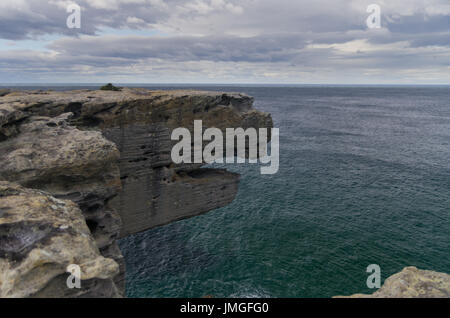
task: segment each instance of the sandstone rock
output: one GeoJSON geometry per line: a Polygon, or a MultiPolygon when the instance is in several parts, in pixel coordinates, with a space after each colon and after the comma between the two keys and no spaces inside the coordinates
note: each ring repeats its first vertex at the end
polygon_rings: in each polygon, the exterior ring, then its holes
{"type": "Polygon", "coordinates": [[[0,179],[7,180],[13,180],[27,187],[37,188],[61,195],[73,195],[75,186],[79,196],[92,195],[109,198],[120,190],[119,170],[117,164],[120,155],[114,143],[105,139],[100,132],[90,131],[81,131],[66,124],[70,113],[53,118],[41,117],[32,117],[18,125],[20,132],[17,136],[0,143],[0,159],[2,163],[0,167],[0,179]]]}
{"type": "MultiPolygon", "coordinates": [[[[124,88],[120,91],[80,90],[61,92],[49,92],[23,91],[10,93],[0,99],[0,115],[3,108],[7,107],[14,111],[21,111],[31,115],[47,116],[52,117],[68,112],[74,113],[74,120],[79,126],[90,127],[94,126],[99,128],[116,127],[124,124],[137,123],[166,123],[169,128],[193,126],[193,119],[202,119],[206,127],[233,127],[237,124],[241,124],[242,118],[246,113],[252,111],[253,98],[246,95],[204,91],[177,90],[171,91],[154,91],[146,89],[124,88]]],[[[260,124],[271,124],[270,114],[260,113],[260,124]]]]}
{"type": "MultiPolygon", "coordinates": [[[[53,118],[32,116],[22,120],[16,124],[17,134],[0,143],[0,180],[14,181],[26,187],[45,190],[55,197],[63,199],[70,199],[79,205],[99,249],[107,256],[113,258],[123,266],[123,257],[118,249],[110,246],[115,245],[121,228],[120,218],[116,211],[109,206],[108,201],[120,191],[120,174],[118,166],[119,152],[114,144],[104,138],[100,132],[92,131],[82,131],[66,124],[71,112],[53,118]],[[111,250],[116,251],[115,255],[111,254],[111,250]]],[[[119,281],[123,281],[123,277],[118,277],[119,281]]]]}
{"type": "Polygon", "coordinates": [[[111,259],[101,256],[86,224],[83,216],[76,204],[68,200],[59,200],[42,191],[26,189],[16,184],[0,181],[0,297],[14,297],[45,296],[50,297],[73,296],[82,296],[88,293],[92,296],[104,296],[113,297],[118,295],[117,291],[113,288],[112,279],[119,271],[117,263],[111,259]],[[65,281],[69,275],[66,270],[69,264],[78,264],[81,268],[81,289],[68,289],[65,281]],[[92,293],[94,284],[96,293],[92,293]]]}
{"type": "MultiPolygon", "coordinates": [[[[347,297],[352,298],[450,298],[450,275],[442,273],[426,270],[420,270],[415,267],[405,267],[402,271],[387,278],[381,288],[371,295],[361,294],[357,294],[347,297]]],[[[344,298],[341,295],[340,298],[344,298]]]]}

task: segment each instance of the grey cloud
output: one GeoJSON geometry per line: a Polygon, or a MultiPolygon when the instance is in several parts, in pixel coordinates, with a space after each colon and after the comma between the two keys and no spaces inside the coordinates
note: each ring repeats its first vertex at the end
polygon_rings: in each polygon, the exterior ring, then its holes
{"type": "Polygon", "coordinates": [[[59,74],[95,76],[118,74],[131,77],[141,73],[144,79],[148,71],[157,81],[162,75],[171,78],[186,74],[203,78],[219,75],[230,79],[245,77],[252,79],[279,74],[280,78],[295,78],[297,73],[334,78],[354,76],[368,70],[389,74],[394,72],[420,75],[421,71],[434,72],[445,79],[450,63],[450,10],[445,11],[446,0],[410,0],[407,5],[402,0],[391,0],[382,7],[382,30],[368,30],[365,24],[367,16],[366,8],[373,0],[318,0],[314,1],[270,0],[239,1],[235,0],[132,0],[75,0],[82,8],[82,29],[67,29],[66,24],[67,13],[65,9],[66,0],[3,0],[0,4],[0,38],[15,40],[37,37],[48,34],[56,34],[59,38],[47,44],[47,53],[30,50],[14,51],[0,50],[0,81],[12,74],[34,74],[38,78],[59,74]],[[141,29],[158,31],[154,36],[121,35],[120,29],[141,29]],[[110,28],[107,35],[99,36],[99,30],[110,28]],[[14,1],[24,6],[7,6],[14,1]]]}
{"type": "Polygon", "coordinates": [[[72,1],[56,0],[52,1],[40,0],[31,0],[25,1],[26,6],[18,6],[14,5],[14,0],[2,0],[6,2],[0,7],[3,11],[0,16],[0,38],[15,40],[30,38],[47,34],[59,34],[77,36],[84,34],[92,35],[99,31],[102,27],[117,28],[122,28],[129,27],[133,29],[137,29],[143,26],[141,23],[129,22],[129,18],[133,18],[143,19],[146,24],[154,23],[167,17],[168,13],[161,11],[161,9],[149,2],[144,4],[140,3],[126,2],[122,2],[115,10],[93,7],[92,5],[93,1],[79,0],[72,1]],[[69,29],[66,24],[67,17],[71,14],[66,12],[67,4],[72,2],[77,4],[82,8],[81,13],[82,28],[78,29],[69,29]]]}
{"type": "Polygon", "coordinates": [[[192,61],[201,60],[220,61],[277,62],[291,60],[297,51],[305,47],[306,41],[299,36],[291,35],[272,35],[247,38],[227,37],[151,37],[133,36],[123,37],[119,36],[91,37],[85,37],[77,39],[69,38],[61,39],[52,43],[49,48],[53,50],[74,56],[86,55],[102,57],[120,57],[132,59],[149,58],[157,58],[176,61],[192,61]]]}
{"type": "MultiPolygon", "coordinates": [[[[133,1],[121,0],[75,0],[82,8],[82,28],[73,30],[66,27],[66,19],[68,14],[65,10],[68,0],[1,0],[5,3],[0,6],[0,38],[18,39],[51,33],[69,35],[95,34],[100,28],[106,27],[118,29],[125,28],[135,29],[142,28],[160,28],[181,35],[236,35],[241,36],[274,34],[311,33],[317,35],[321,33],[359,31],[366,30],[365,21],[368,15],[366,8],[373,0],[318,0],[314,1],[270,0],[237,1],[233,0],[137,0],[133,1]],[[213,3],[224,3],[242,8],[242,14],[235,14],[213,3]],[[23,6],[12,5],[17,1],[27,4],[23,6]],[[200,9],[205,7],[210,9],[200,9]]],[[[446,12],[431,15],[426,10],[446,3],[446,0],[426,0],[405,2],[400,0],[392,0],[382,7],[383,25],[393,33],[405,34],[423,32],[446,32],[450,27],[450,13],[446,12]],[[414,10],[415,14],[411,15],[409,9],[414,10]]]]}
{"type": "Polygon", "coordinates": [[[448,32],[450,29],[450,15],[435,15],[430,17],[424,13],[420,14],[416,14],[409,16],[402,16],[395,18],[389,18],[389,15],[385,21],[385,26],[393,33],[407,34],[448,32]]]}

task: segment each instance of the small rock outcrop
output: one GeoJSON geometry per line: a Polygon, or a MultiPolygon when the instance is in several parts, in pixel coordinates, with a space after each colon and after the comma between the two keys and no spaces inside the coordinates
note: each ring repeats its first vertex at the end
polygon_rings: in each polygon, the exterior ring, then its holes
{"type": "MultiPolygon", "coordinates": [[[[347,297],[350,298],[450,298],[450,275],[448,274],[436,272],[428,270],[420,270],[415,267],[405,267],[402,271],[387,278],[381,288],[372,294],[357,294],[347,297]]],[[[348,298],[344,296],[337,297],[338,298],[348,298]]]]}
{"type": "Polygon", "coordinates": [[[0,297],[50,297],[73,296],[115,297],[120,295],[113,282],[113,277],[119,273],[119,266],[113,259],[105,258],[101,255],[88,227],[82,213],[76,204],[69,200],[59,200],[42,191],[27,189],[13,183],[0,181],[0,297]],[[73,289],[67,288],[67,265],[76,264],[80,266],[82,283],[80,289],[73,289]]]}
{"type": "Polygon", "coordinates": [[[100,87],[100,90],[117,91],[119,91],[122,89],[118,87],[117,87],[110,83],[109,83],[105,85],[100,87]]]}

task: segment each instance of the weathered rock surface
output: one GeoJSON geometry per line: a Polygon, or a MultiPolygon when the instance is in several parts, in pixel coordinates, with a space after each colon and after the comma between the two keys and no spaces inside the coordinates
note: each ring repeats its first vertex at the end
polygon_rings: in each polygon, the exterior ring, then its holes
{"type": "MultiPolygon", "coordinates": [[[[352,298],[450,298],[450,275],[448,274],[425,270],[420,270],[415,267],[405,267],[402,271],[387,278],[381,288],[371,295],[363,294],[357,294],[347,297],[352,298]]],[[[339,296],[340,299],[346,296],[339,296]]]]}
{"type": "MultiPolygon", "coordinates": [[[[115,296],[124,292],[124,261],[116,242],[118,236],[124,236],[181,219],[191,217],[226,205],[234,199],[238,188],[239,175],[218,169],[201,169],[202,164],[190,164],[174,165],[169,157],[173,143],[170,139],[171,131],[179,126],[193,130],[194,120],[202,120],[204,129],[214,127],[222,129],[236,127],[272,128],[271,116],[252,109],[253,99],[247,95],[192,91],[157,91],[124,88],[119,91],[100,91],[84,90],[64,92],[37,91],[3,92],[0,97],[0,180],[14,181],[25,187],[44,190],[56,199],[69,199],[80,207],[94,241],[103,257],[113,259],[119,266],[119,271],[103,280],[89,279],[88,289],[78,295],[115,296]],[[114,292],[107,295],[104,288],[114,292]]],[[[73,296],[66,290],[64,274],[51,278],[45,287],[41,284],[25,295],[52,296],[73,296]]],[[[19,240],[34,232],[34,228],[27,228],[18,235],[19,240]]],[[[7,296],[20,296],[18,286],[7,290],[7,296]]],[[[46,272],[47,268],[44,263],[36,272],[46,272]]],[[[40,241],[43,249],[49,241],[40,241]]]]}
{"type": "Polygon", "coordinates": [[[71,296],[114,297],[119,296],[112,279],[119,271],[119,266],[114,260],[105,258],[101,255],[82,214],[77,205],[69,200],[59,200],[42,191],[27,189],[12,183],[0,181],[0,297],[52,297],[71,296]],[[66,271],[69,264],[78,264],[81,269],[81,289],[69,289],[66,285],[66,281],[69,275],[66,271]]]}
{"type": "Polygon", "coordinates": [[[16,135],[0,143],[0,180],[4,180],[16,182],[25,187],[45,190],[56,198],[69,199],[77,203],[82,210],[87,223],[98,246],[104,256],[114,258],[121,266],[121,274],[116,279],[119,289],[123,292],[124,261],[116,242],[120,232],[121,222],[118,213],[108,205],[109,200],[121,190],[120,174],[118,166],[119,152],[114,144],[104,138],[100,132],[92,131],[82,131],[67,124],[67,120],[72,114],[67,113],[53,118],[33,116],[23,119],[15,125],[16,135]]]}

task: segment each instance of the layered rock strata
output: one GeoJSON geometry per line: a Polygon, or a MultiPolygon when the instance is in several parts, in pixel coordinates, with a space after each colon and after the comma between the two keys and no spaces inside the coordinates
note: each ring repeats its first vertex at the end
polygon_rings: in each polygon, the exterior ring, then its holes
{"type": "MultiPolygon", "coordinates": [[[[84,130],[101,130],[104,136],[116,144],[121,154],[119,164],[123,189],[111,203],[121,216],[123,224],[121,237],[180,219],[200,214],[225,205],[234,199],[239,179],[238,175],[223,171],[197,171],[202,164],[174,165],[169,155],[174,142],[170,140],[171,131],[178,127],[186,127],[192,131],[194,120],[203,120],[203,128],[214,127],[221,129],[236,127],[272,128],[272,120],[269,114],[258,112],[252,108],[253,98],[246,95],[191,91],[151,91],[144,89],[124,89],[120,92],[104,91],[77,91],[53,93],[44,92],[32,94],[26,93],[11,93],[3,98],[3,103],[9,106],[8,116],[13,120],[20,120],[22,113],[54,117],[66,112],[73,112],[71,123],[84,130]],[[200,175],[203,182],[199,182],[200,175]]],[[[14,134],[15,126],[4,125],[3,132],[0,128],[0,137],[14,134]]]]}
{"type": "MultiPolygon", "coordinates": [[[[273,124],[270,115],[252,109],[253,99],[245,95],[190,91],[156,91],[126,88],[120,91],[100,91],[84,90],[65,92],[35,91],[17,92],[4,91],[0,99],[0,180],[15,182],[24,187],[43,190],[56,200],[70,200],[78,205],[82,212],[93,239],[102,256],[115,262],[121,268],[112,280],[112,288],[119,296],[124,290],[124,262],[116,242],[117,238],[142,231],[181,219],[194,216],[228,204],[234,199],[238,187],[239,175],[222,170],[201,168],[202,164],[173,164],[170,158],[171,149],[174,142],[170,140],[171,131],[179,126],[193,130],[194,120],[202,120],[204,128],[214,127],[222,129],[236,127],[270,128],[273,124]]],[[[63,295],[61,284],[48,283],[44,295],[63,295]]],[[[104,296],[103,289],[91,289],[90,295],[104,296]]]]}

